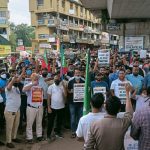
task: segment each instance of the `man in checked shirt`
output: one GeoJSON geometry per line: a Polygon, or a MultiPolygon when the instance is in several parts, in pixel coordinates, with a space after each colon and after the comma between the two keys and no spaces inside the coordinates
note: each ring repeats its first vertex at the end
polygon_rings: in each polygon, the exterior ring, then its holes
{"type": "Polygon", "coordinates": [[[139,141],[139,150],[150,150],[150,87],[148,87],[147,90],[147,97],[148,97],[146,101],[145,99],[145,103],[146,105],[138,111],[136,112],[135,113],[132,123],[131,131],[131,135],[133,138],[134,139],[139,141]]]}

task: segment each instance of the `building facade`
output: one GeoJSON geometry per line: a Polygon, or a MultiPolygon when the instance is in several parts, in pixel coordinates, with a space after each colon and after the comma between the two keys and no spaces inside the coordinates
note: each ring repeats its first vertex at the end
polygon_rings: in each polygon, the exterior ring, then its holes
{"type": "Polygon", "coordinates": [[[101,28],[100,19],[97,19],[89,10],[84,8],[79,0],[30,0],[29,3],[29,9],[31,13],[31,25],[35,27],[36,38],[33,41],[33,49],[38,49],[42,52],[45,48],[49,48],[56,49],[57,39],[59,38],[62,43],[68,47],[77,47],[81,48],[86,46],[87,45],[98,45],[100,44],[100,40],[101,28]]]}
{"type": "Polygon", "coordinates": [[[6,39],[9,40],[9,38],[10,32],[8,19],[9,19],[8,3],[10,1],[6,0],[0,0],[0,35],[6,39]]]}

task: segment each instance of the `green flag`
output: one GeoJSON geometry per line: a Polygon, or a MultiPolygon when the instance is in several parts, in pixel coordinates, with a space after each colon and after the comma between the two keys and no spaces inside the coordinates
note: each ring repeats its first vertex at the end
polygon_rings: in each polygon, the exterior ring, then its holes
{"type": "Polygon", "coordinates": [[[62,65],[63,69],[65,67],[67,67],[66,58],[65,60],[65,55],[63,55],[62,58],[62,65]]]}
{"type": "Polygon", "coordinates": [[[45,48],[44,53],[44,60],[47,66],[48,63],[47,56],[47,50],[45,48]]]}
{"type": "Polygon", "coordinates": [[[86,55],[86,60],[87,58],[86,63],[86,75],[85,82],[84,97],[84,102],[83,111],[83,115],[85,115],[89,113],[90,109],[90,101],[91,95],[90,78],[89,68],[90,64],[90,53],[89,48],[86,55]]]}

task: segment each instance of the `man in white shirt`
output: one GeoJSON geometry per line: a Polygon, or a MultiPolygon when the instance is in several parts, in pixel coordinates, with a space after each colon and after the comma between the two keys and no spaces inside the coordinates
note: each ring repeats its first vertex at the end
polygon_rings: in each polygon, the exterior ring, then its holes
{"type": "Polygon", "coordinates": [[[111,85],[110,89],[112,97],[113,96],[118,96],[116,97],[120,98],[122,106],[121,104],[121,111],[125,112],[123,111],[125,111],[125,107],[126,101],[125,103],[126,99],[126,94],[125,85],[129,83],[132,88],[132,85],[130,81],[126,80],[125,75],[125,70],[121,69],[120,71],[119,69],[119,75],[118,79],[114,80],[111,85]]]}
{"type": "Polygon", "coordinates": [[[33,143],[33,137],[32,128],[34,120],[36,119],[36,130],[37,140],[40,141],[43,139],[42,134],[42,126],[43,110],[43,90],[41,86],[39,84],[39,75],[35,73],[34,72],[31,76],[32,82],[24,86],[23,91],[24,92],[26,92],[27,96],[27,125],[26,130],[27,142],[29,143],[33,143]]]}
{"type": "Polygon", "coordinates": [[[93,123],[93,122],[102,118],[104,118],[104,113],[102,113],[100,112],[104,103],[104,97],[102,93],[98,93],[94,95],[93,95],[90,102],[91,102],[92,112],[91,112],[84,116],[80,118],[78,125],[78,127],[76,132],[77,138],[78,136],[78,140],[84,140],[86,142],[87,140],[90,127],[91,123],[93,123]]]}
{"type": "Polygon", "coordinates": [[[57,115],[56,127],[55,131],[57,136],[59,137],[63,137],[61,131],[62,124],[63,118],[63,112],[65,105],[65,97],[67,96],[67,92],[64,84],[63,81],[61,83],[60,77],[57,73],[54,78],[54,82],[53,84],[49,86],[47,93],[48,93],[48,124],[47,133],[47,137],[51,142],[52,138],[52,135],[51,135],[54,124],[55,118],[57,115]]]}
{"type": "Polygon", "coordinates": [[[5,90],[6,94],[6,100],[7,98],[6,103],[5,112],[4,112],[6,123],[6,144],[7,142],[6,146],[9,148],[13,148],[15,147],[12,143],[12,141],[18,143],[22,142],[20,140],[16,138],[17,134],[18,126],[19,126],[20,114],[20,108],[21,102],[20,91],[18,87],[18,81],[19,81],[17,77],[13,77],[8,84],[5,90]]]}

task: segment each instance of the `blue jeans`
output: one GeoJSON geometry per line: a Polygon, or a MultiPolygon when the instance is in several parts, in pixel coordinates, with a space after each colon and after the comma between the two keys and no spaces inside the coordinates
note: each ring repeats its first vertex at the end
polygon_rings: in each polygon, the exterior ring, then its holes
{"type": "Polygon", "coordinates": [[[76,132],[76,131],[80,117],[81,118],[83,114],[83,104],[81,103],[72,103],[70,104],[69,105],[70,110],[71,124],[71,128],[72,132],[76,132]]]}

